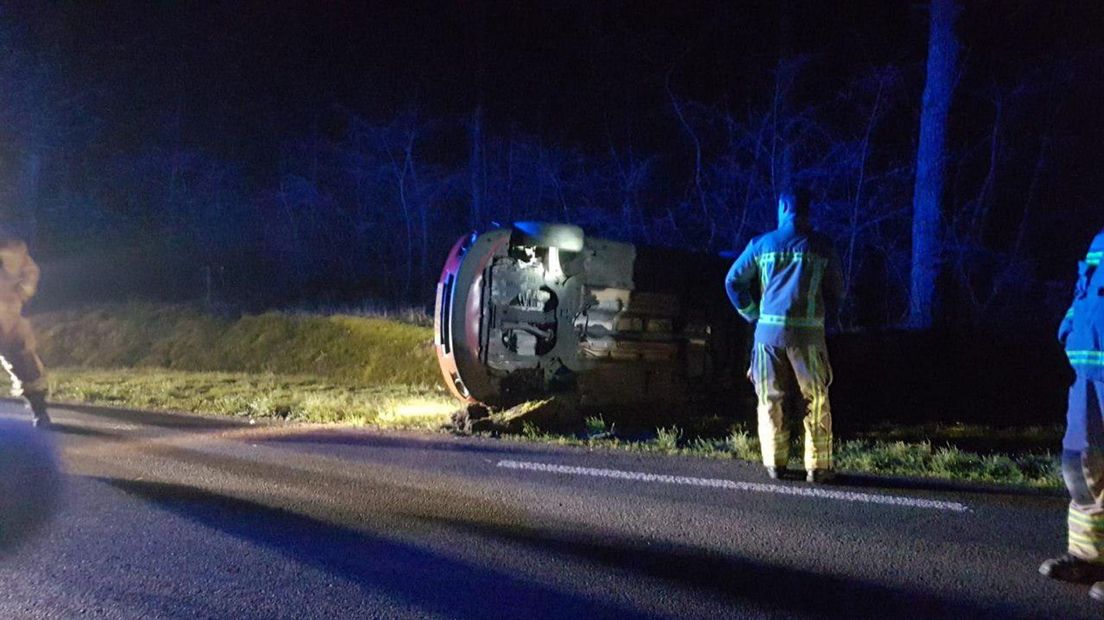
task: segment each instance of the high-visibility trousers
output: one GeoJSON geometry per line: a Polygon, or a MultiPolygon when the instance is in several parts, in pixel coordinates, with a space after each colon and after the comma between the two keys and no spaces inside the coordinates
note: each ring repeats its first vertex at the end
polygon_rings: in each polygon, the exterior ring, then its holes
{"type": "Polygon", "coordinates": [[[12,396],[46,395],[47,381],[44,366],[36,351],[36,340],[30,322],[25,318],[16,316],[14,320],[6,321],[0,320],[0,365],[11,377],[11,392],[12,396]]]}
{"type": "Polygon", "coordinates": [[[799,396],[804,405],[804,463],[807,470],[827,470],[832,468],[832,424],[828,392],[832,379],[832,372],[826,350],[820,346],[794,347],[780,347],[756,343],[752,353],[748,375],[754,385],[758,400],[758,431],[763,462],[768,467],[785,468],[789,460],[790,436],[785,423],[784,407],[791,395],[799,396]]]}
{"type": "Polygon", "coordinates": [[[1071,498],[1068,514],[1068,553],[1086,561],[1104,563],[1104,416],[1104,384],[1078,376],[1070,389],[1066,432],[1063,441],[1062,466],[1063,477],[1071,498]]]}

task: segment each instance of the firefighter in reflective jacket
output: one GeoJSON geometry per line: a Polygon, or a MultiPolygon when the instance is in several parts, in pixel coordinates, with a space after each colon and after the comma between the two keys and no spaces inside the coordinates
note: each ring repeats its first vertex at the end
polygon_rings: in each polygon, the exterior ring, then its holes
{"type": "Polygon", "coordinates": [[[778,200],[778,229],[753,239],[732,266],[726,278],[726,289],[730,299],[742,317],[756,325],[754,344],[748,376],[754,385],[758,400],[758,431],[763,462],[771,479],[785,472],[789,458],[790,437],[786,427],[783,409],[787,396],[797,390],[805,405],[804,428],[804,464],[809,482],[825,482],[832,477],[832,427],[828,391],[832,378],[825,340],[826,303],[835,306],[840,301],[843,285],[839,259],[828,239],[812,230],[810,224],[810,201],[805,191],[783,193],[778,200]]]}
{"type": "Polygon", "coordinates": [[[1104,255],[1104,230],[1094,240],[1084,260],[1080,262],[1074,300],[1059,329],[1059,340],[1064,344],[1069,361],[1076,375],[1070,391],[1061,463],[1064,480],[1071,499],[1068,511],[1068,553],[1046,560],[1040,567],[1041,574],[1060,580],[1089,583],[1095,582],[1090,591],[1092,598],[1104,602],[1104,271],[1101,267],[1101,260],[1104,255]]]}
{"type": "Polygon", "coordinates": [[[39,268],[29,255],[26,244],[21,240],[0,231],[0,362],[11,376],[13,397],[23,396],[34,416],[34,426],[49,427],[50,421],[46,408],[47,385],[43,364],[36,352],[36,344],[30,323],[22,314],[23,305],[35,294],[40,276],[39,268]]]}

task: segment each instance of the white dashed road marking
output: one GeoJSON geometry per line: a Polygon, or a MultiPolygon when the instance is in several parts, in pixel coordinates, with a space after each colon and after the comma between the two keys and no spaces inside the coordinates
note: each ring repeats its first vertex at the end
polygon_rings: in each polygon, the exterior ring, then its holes
{"type": "Polygon", "coordinates": [[[725,489],[737,491],[795,496],[925,509],[930,509],[964,513],[971,510],[963,503],[818,488],[735,481],[724,479],[704,478],[658,474],[521,461],[501,460],[496,464],[500,468],[634,481],[725,489]]]}

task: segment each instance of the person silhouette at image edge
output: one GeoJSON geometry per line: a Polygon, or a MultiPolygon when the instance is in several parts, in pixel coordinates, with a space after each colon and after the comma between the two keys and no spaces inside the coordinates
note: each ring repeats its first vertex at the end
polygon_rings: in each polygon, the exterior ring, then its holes
{"type": "Polygon", "coordinates": [[[1066,431],[1063,440],[1061,463],[1062,475],[1071,500],[1068,511],[1068,553],[1044,561],[1039,569],[1043,575],[1059,580],[1093,584],[1089,593],[1093,599],[1104,602],[1104,345],[1104,271],[1100,267],[1104,251],[1104,229],[1094,239],[1086,256],[1079,264],[1073,302],[1060,326],[1058,335],[1075,374],[1074,382],[1069,391],[1066,431]]]}

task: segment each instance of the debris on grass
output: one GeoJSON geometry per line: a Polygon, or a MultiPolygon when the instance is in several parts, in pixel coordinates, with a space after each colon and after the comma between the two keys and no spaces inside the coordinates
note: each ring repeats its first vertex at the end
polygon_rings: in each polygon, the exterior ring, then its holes
{"type": "Polygon", "coordinates": [[[508,409],[492,412],[484,418],[472,421],[471,427],[474,432],[526,433],[530,428],[534,434],[545,430],[566,431],[580,424],[578,404],[572,398],[564,396],[554,396],[544,399],[527,401],[508,409]]]}

